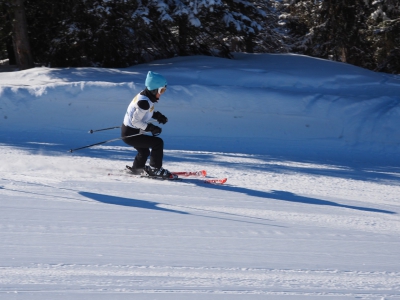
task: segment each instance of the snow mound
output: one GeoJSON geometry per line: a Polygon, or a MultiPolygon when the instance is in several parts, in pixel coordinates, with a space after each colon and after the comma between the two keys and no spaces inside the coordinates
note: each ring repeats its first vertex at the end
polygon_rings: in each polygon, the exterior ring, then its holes
{"type": "MultiPolygon", "coordinates": [[[[87,135],[87,130],[120,125],[127,106],[136,93],[141,91],[147,71],[152,70],[162,74],[168,79],[168,91],[155,107],[169,117],[169,123],[162,129],[169,149],[232,151],[263,154],[276,153],[307,153],[311,155],[330,156],[340,153],[392,158],[398,155],[400,142],[400,95],[400,77],[381,73],[376,73],[346,64],[290,54],[236,54],[233,60],[205,56],[179,57],[121,69],[76,68],[60,69],[38,68],[17,72],[0,74],[0,119],[1,125],[0,134],[7,143],[9,134],[16,134],[21,141],[54,142],[72,146],[99,141],[87,135]]],[[[118,132],[111,131],[95,138],[111,138],[120,136],[118,132]]]]}

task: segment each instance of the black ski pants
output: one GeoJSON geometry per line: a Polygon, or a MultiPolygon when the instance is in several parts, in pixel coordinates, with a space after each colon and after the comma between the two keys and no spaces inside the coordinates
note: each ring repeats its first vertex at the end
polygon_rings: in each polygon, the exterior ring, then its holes
{"type": "MultiPolygon", "coordinates": [[[[142,168],[144,167],[149,156],[150,156],[150,166],[156,168],[162,168],[163,153],[164,143],[162,139],[158,137],[146,135],[143,134],[132,137],[123,140],[125,143],[135,148],[138,152],[134,160],[133,164],[133,168],[142,168]],[[151,147],[151,152],[149,151],[151,147]]],[[[122,124],[121,129],[121,137],[139,134],[140,130],[129,127],[122,124]]]]}

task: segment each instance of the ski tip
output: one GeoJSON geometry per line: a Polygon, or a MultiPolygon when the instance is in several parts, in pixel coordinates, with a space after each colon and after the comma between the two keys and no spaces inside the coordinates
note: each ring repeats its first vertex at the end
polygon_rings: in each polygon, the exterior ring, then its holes
{"type": "Polygon", "coordinates": [[[223,178],[221,179],[208,179],[204,181],[204,182],[212,184],[222,184],[226,183],[227,179],[228,178],[223,178]]]}

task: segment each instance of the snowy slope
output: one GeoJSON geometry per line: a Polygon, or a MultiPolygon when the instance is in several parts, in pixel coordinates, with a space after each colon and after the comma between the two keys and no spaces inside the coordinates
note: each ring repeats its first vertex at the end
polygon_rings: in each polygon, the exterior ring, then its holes
{"type": "Polygon", "coordinates": [[[234,60],[205,57],[181,57],[123,69],[37,69],[0,74],[0,299],[218,299],[400,299],[400,230],[399,107],[400,77],[371,72],[343,64],[293,55],[256,55],[238,54],[234,60]],[[120,125],[130,99],[142,89],[147,70],[159,71],[168,79],[168,90],[156,107],[170,118],[162,133],[166,146],[164,166],[172,171],[206,169],[210,177],[228,177],[228,182],[223,186],[205,184],[195,178],[177,182],[156,181],[122,176],[125,164],[131,164],[135,151],[119,142],[70,153],[66,150],[120,136],[117,129],[89,135],[87,130],[120,125]]]}

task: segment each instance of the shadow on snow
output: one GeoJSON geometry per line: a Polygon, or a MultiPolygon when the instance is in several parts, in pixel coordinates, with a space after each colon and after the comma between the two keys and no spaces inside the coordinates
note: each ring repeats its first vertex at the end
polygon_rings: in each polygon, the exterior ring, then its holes
{"type": "MultiPolygon", "coordinates": [[[[263,218],[242,216],[237,214],[221,212],[217,212],[206,209],[194,209],[198,212],[216,213],[228,216],[232,218],[225,217],[205,215],[176,210],[168,209],[158,206],[164,204],[160,203],[148,201],[132,199],[107,195],[81,191],[79,194],[90,199],[103,203],[108,204],[138,208],[181,214],[207,218],[212,219],[231,221],[244,223],[261,225],[279,227],[283,226],[268,224],[263,222],[268,220],[263,218]],[[234,219],[232,217],[244,217],[254,221],[250,221],[234,219]]],[[[191,207],[185,206],[173,205],[185,209],[193,209],[191,207]]]]}
{"type": "Polygon", "coordinates": [[[99,202],[116,205],[132,207],[153,210],[183,214],[189,214],[189,213],[181,211],[168,209],[160,207],[161,203],[153,202],[149,201],[132,199],[114,196],[94,193],[88,192],[79,192],[79,194],[83,196],[94,200],[99,202]]]}
{"type": "MultiPolygon", "coordinates": [[[[396,212],[385,210],[367,207],[341,204],[336,202],[298,195],[290,192],[274,190],[270,192],[266,192],[231,186],[227,185],[223,186],[205,184],[198,180],[186,179],[188,180],[184,180],[198,185],[210,187],[225,191],[229,191],[237,193],[242,193],[250,196],[269,199],[273,199],[295,203],[299,203],[315,205],[328,206],[377,213],[392,214],[396,214],[396,212]]],[[[99,194],[87,192],[78,192],[83,196],[103,203],[116,205],[133,207],[154,210],[184,214],[191,214],[183,211],[161,208],[162,203],[118,197],[109,195],[99,194]]]]}
{"type": "MultiPolygon", "coordinates": [[[[242,193],[250,196],[269,199],[273,199],[295,203],[299,203],[315,205],[328,206],[350,209],[369,212],[391,214],[398,214],[392,211],[373,208],[358,206],[346,205],[331,201],[298,195],[290,192],[274,190],[270,192],[259,191],[250,189],[232,186],[226,185],[221,186],[215,185],[209,185],[209,186],[220,190],[229,191],[237,193],[242,193]]],[[[193,183],[199,184],[199,181],[193,180],[189,180],[193,183]]]]}
{"type": "Polygon", "coordinates": [[[301,196],[290,192],[282,191],[274,191],[267,193],[269,198],[285,201],[300,203],[318,205],[338,207],[351,209],[356,210],[371,212],[390,214],[396,214],[395,212],[386,210],[371,208],[358,206],[354,206],[341,204],[331,201],[324,200],[308,197],[301,196]]]}

